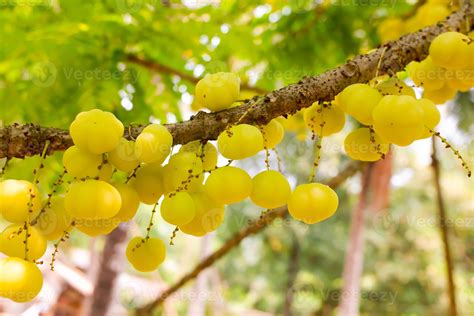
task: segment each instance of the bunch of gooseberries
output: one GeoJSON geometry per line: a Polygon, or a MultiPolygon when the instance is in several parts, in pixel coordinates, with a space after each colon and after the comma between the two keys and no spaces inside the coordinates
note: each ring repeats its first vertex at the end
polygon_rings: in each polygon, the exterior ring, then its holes
{"type": "Polygon", "coordinates": [[[468,91],[474,84],[474,77],[472,74],[474,71],[474,46],[472,38],[459,32],[447,32],[441,34],[434,39],[429,48],[429,56],[421,62],[413,62],[407,66],[408,71],[411,78],[416,85],[423,87],[424,91],[423,96],[431,100],[437,104],[441,104],[451,99],[456,95],[457,91],[468,91]]]}
{"type": "MultiPolygon", "coordinates": [[[[0,182],[0,212],[3,218],[11,224],[0,233],[0,251],[8,257],[0,260],[0,296],[19,302],[31,301],[41,290],[43,280],[38,265],[47,248],[47,241],[56,239],[50,265],[52,270],[59,245],[67,239],[74,229],[92,237],[110,233],[122,223],[133,220],[141,203],[151,206],[150,220],[144,236],[134,236],[126,247],[126,258],[135,269],[142,272],[154,271],[165,260],[167,248],[164,241],[151,235],[155,213],[159,212],[164,221],[175,228],[173,236],[179,231],[192,236],[201,237],[216,230],[223,223],[226,205],[238,203],[248,198],[256,205],[266,210],[287,206],[290,215],[295,219],[308,224],[318,223],[332,216],[338,208],[338,196],[329,186],[313,181],[315,169],[319,163],[322,139],[344,129],[347,113],[361,125],[349,133],[344,142],[344,150],[351,159],[363,161],[376,161],[385,157],[391,145],[406,146],[419,139],[437,135],[444,140],[435,129],[440,121],[440,113],[435,103],[439,103],[439,89],[464,90],[473,86],[472,80],[465,80],[459,76],[450,81],[445,78],[421,78],[421,72],[436,69],[444,73],[448,70],[464,71],[472,69],[472,39],[459,33],[449,32],[436,37],[430,48],[430,56],[422,62],[411,66],[409,70],[412,80],[426,90],[423,98],[416,99],[414,90],[398,78],[380,78],[367,84],[359,83],[348,86],[330,102],[316,102],[303,111],[287,119],[275,118],[263,126],[236,123],[228,125],[217,138],[216,146],[208,140],[195,140],[182,145],[177,153],[172,154],[172,147],[176,142],[166,125],[150,124],[139,129],[139,133],[126,133],[123,124],[111,113],[96,109],[79,113],[71,124],[69,131],[74,144],[65,151],[63,157],[64,171],[55,183],[53,192],[45,196],[40,189],[37,174],[42,167],[48,144],[46,144],[39,169],[35,170],[34,181],[7,179],[0,182]],[[317,151],[310,180],[292,189],[287,179],[280,171],[272,170],[268,158],[270,149],[275,149],[284,137],[285,129],[303,135],[307,127],[317,139],[317,151]],[[262,151],[266,152],[266,169],[252,178],[245,170],[231,165],[232,161],[245,159],[256,155],[262,151]],[[219,154],[230,161],[228,165],[217,167],[219,154]]],[[[196,107],[219,111],[233,107],[240,96],[240,79],[234,73],[217,73],[206,76],[196,84],[195,95],[196,107]]]]}
{"type": "MultiPolygon", "coordinates": [[[[154,270],[165,260],[167,247],[161,239],[152,236],[153,216],[159,211],[163,220],[185,234],[200,237],[216,230],[224,220],[225,205],[237,203],[248,198],[263,209],[274,209],[290,203],[290,212],[295,218],[308,223],[314,223],[329,217],[337,210],[337,195],[328,187],[321,184],[300,188],[293,194],[305,195],[304,201],[299,197],[294,197],[289,183],[283,174],[269,168],[252,178],[245,170],[231,165],[217,167],[218,153],[230,160],[239,160],[253,156],[263,150],[275,148],[281,141],[284,135],[284,129],[277,119],[258,127],[246,124],[231,125],[217,138],[217,147],[209,141],[196,140],[183,145],[177,153],[171,154],[174,139],[165,125],[151,124],[143,127],[135,139],[126,139],[123,124],[111,113],[95,109],[78,114],[68,129],[74,144],[63,153],[64,172],[58,177],[57,186],[63,186],[64,192],[57,194],[49,194],[44,198],[36,179],[32,182],[10,179],[0,182],[0,211],[4,219],[11,223],[0,235],[0,251],[9,257],[1,260],[0,283],[0,295],[19,302],[33,299],[42,287],[42,276],[37,264],[47,250],[47,240],[56,240],[50,264],[52,270],[60,242],[64,242],[74,229],[92,237],[111,233],[117,226],[134,218],[141,203],[152,206],[151,217],[144,236],[135,236],[129,242],[126,249],[126,258],[137,271],[146,272],[154,270]]],[[[209,109],[218,110],[229,108],[237,100],[240,87],[239,78],[233,73],[220,73],[204,77],[196,86],[196,99],[209,109]]]]}
{"type": "MultiPolygon", "coordinates": [[[[417,98],[414,89],[397,77],[382,76],[375,78],[367,84],[363,83],[352,84],[339,93],[332,102],[315,103],[308,108],[291,116],[282,122],[284,127],[294,131],[305,138],[305,127],[312,131],[321,143],[322,138],[340,132],[345,124],[345,113],[356,120],[359,126],[347,135],[344,142],[344,149],[347,155],[354,160],[374,162],[385,157],[391,145],[407,146],[417,140],[434,136],[439,138],[461,161],[469,177],[471,172],[467,164],[458,151],[453,148],[435,129],[441,118],[440,113],[437,106],[452,98],[459,91],[466,91],[474,86],[472,75],[474,68],[474,48],[473,39],[463,34],[455,32],[446,32],[436,37],[431,44],[428,57],[420,63],[413,62],[407,66],[407,71],[414,83],[423,88],[423,98],[417,98]]],[[[315,167],[320,157],[318,153],[315,158],[315,167]]],[[[316,148],[321,149],[320,143],[316,148]]]]}
{"type": "Polygon", "coordinates": [[[408,18],[390,17],[380,23],[377,30],[380,38],[382,42],[386,42],[397,39],[407,33],[414,32],[424,27],[435,24],[440,21],[446,18],[452,11],[457,10],[457,2],[450,0],[427,0],[426,2],[417,8],[413,15],[408,18]]]}

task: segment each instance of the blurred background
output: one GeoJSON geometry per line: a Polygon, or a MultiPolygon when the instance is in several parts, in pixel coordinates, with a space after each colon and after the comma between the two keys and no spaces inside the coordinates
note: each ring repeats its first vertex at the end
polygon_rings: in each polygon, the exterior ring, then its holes
{"type": "MultiPolygon", "coordinates": [[[[440,5],[452,9],[450,1],[382,0],[186,0],[180,1],[110,0],[94,1],[72,0],[0,0],[0,123],[30,122],[66,129],[78,112],[95,108],[111,111],[126,124],[153,122],[170,123],[189,119],[197,110],[193,104],[194,85],[204,74],[222,71],[238,72],[242,81],[242,99],[265,93],[337,66],[358,53],[364,53],[396,35],[396,23],[380,28],[389,18],[397,17],[408,23],[423,4],[444,17],[440,5]]],[[[372,197],[365,211],[365,221],[358,225],[364,236],[363,244],[349,251],[363,256],[359,298],[361,315],[447,315],[449,306],[444,245],[438,219],[439,213],[432,165],[432,143],[428,138],[404,148],[394,148],[388,158],[373,167],[368,188],[362,190],[360,173],[338,188],[340,206],[335,216],[317,225],[307,226],[287,218],[277,220],[260,233],[247,238],[237,247],[168,299],[156,313],[162,315],[334,315],[347,294],[343,289],[343,272],[351,237],[350,230],[353,214],[359,214],[358,201],[369,190],[372,197]]],[[[52,245],[44,258],[45,285],[39,296],[31,303],[19,305],[0,298],[0,311],[7,315],[129,315],[136,308],[154,299],[206,256],[224,244],[238,231],[260,217],[262,210],[247,201],[227,208],[225,221],[217,231],[201,239],[178,233],[164,264],[154,273],[137,273],[124,259],[124,248],[129,237],[144,233],[151,209],[143,204],[134,222],[125,224],[109,235],[92,239],[78,231],[60,249],[55,272],[48,271],[52,245]]],[[[474,187],[455,157],[439,144],[437,154],[441,169],[441,186],[447,215],[458,315],[474,314],[474,187]]],[[[469,164],[473,166],[474,96],[472,89],[441,106],[442,119],[439,130],[462,154],[469,164]]],[[[278,149],[283,170],[292,185],[306,180],[312,163],[313,142],[299,115],[286,121],[286,137],[278,149]]],[[[337,174],[349,161],[342,149],[343,138],[357,124],[349,120],[341,133],[324,140],[322,158],[317,177],[320,182],[337,174]]],[[[31,180],[38,157],[10,161],[4,177],[31,180]]],[[[40,176],[42,192],[48,192],[56,176],[62,169],[60,153],[48,158],[40,176]]],[[[235,164],[246,169],[252,176],[265,169],[263,154],[235,164]]],[[[152,234],[168,241],[174,228],[158,218],[152,234]]],[[[272,166],[276,167],[277,159],[271,155],[272,166]]],[[[8,224],[0,221],[1,230],[8,224]]]]}

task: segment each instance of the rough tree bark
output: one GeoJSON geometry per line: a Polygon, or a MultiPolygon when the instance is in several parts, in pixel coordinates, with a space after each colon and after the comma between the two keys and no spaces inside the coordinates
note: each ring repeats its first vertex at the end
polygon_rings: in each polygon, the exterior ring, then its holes
{"type": "MultiPolygon", "coordinates": [[[[474,26],[474,8],[468,3],[459,10],[450,15],[443,21],[414,33],[406,35],[395,41],[389,42],[368,54],[359,55],[342,65],[318,76],[302,78],[299,82],[269,93],[262,97],[255,97],[240,106],[226,110],[212,113],[200,112],[187,121],[166,125],[173,137],[175,144],[184,144],[194,140],[214,140],[229,125],[237,122],[258,125],[262,125],[279,116],[292,114],[303,108],[310,106],[314,101],[331,101],[338,93],[351,84],[367,82],[377,74],[393,74],[404,69],[409,62],[421,60],[427,56],[431,41],[438,35],[449,30],[455,30],[465,33],[469,32],[474,26]]],[[[47,139],[51,143],[48,148],[48,154],[66,149],[73,144],[67,130],[43,127],[30,124],[24,125],[16,124],[0,128],[0,158],[7,157],[15,157],[20,158],[40,154],[47,139]]],[[[136,137],[145,125],[134,125],[126,129],[126,137],[136,137]]]]}

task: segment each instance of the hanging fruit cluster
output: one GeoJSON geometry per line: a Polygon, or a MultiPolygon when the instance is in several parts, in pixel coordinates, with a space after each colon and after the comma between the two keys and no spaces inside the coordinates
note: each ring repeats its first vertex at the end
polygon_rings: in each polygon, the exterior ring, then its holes
{"type": "Polygon", "coordinates": [[[457,91],[468,91],[474,84],[474,46],[472,38],[461,33],[455,32],[446,32],[434,39],[430,46],[429,52],[429,56],[421,62],[413,62],[407,66],[408,71],[411,78],[415,84],[423,88],[424,91],[423,96],[431,100],[437,104],[441,104],[451,99],[456,95],[457,91]]]}
{"type": "MultiPolygon", "coordinates": [[[[290,121],[280,118],[272,120],[264,127],[238,123],[229,125],[217,138],[217,146],[206,140],[197,140],[181,146],[177,153],[172,154],[173,137],[165,125],[151,124],[145,127],[135,139],[126,139],[124,126],[113,114],[96,109],[79,113],[71,124],[69,131],[74,144],[63,153],[64,170],[45,199],[40,191],[38,177],[47,148],[43,152],[40,166],[35,172],[33,182],[10,179],[0,181],[0,212],[4,219],[11,223],[0,235],[0,251],[9,257],[0,260],[0,296],[19,302],[29,301],[37,295],[42,286],[42,275],[37,265],[46,251],[48,240],[56,240],[51,261],[51,270],[60,244],[76,229],[92,237],[111,233],[119,224],[133,219],[141,203],[153,206],[145,235],[133,237],[129,242],[126,251],[127,259],[137,271],[154,271],[166,258],[166,245],[161,239],[151,236],[155,213],[159,211],[164,221],[175,227],[174,236],[179,231],[197,237],[203,236],[215,230],[222,224],[226,205],[237,203],[249,198],[257,206],[269,210],[287,205],[290,216],[310,225],[331,217],[338,209],[338,196],[330,187],[313,181],[321,155],[322,139],[341,131],[345,124],[347,113],[360,123],[360,127],[349,133],[344,142],[344,150],[353,160],[374,161],[384,158],[391,145],[406,146],[417,140],[435,135],[446,141],[434,130],[440,121],[440,114],[435,104],[453,94],[444,94],[446,89],[463,91],[473,86],[472,78],[462,76],[473,69],[473,50],[472,39],[457,32],[447,32],[436,38],[430,48],[430,56],[422,62],[413,64],[408,67],[412,80],[424,89],[423,98],[417,100],[414,90],[398,78],[377,78],[368,84],[359,83],[348,86],[330,102],[315,103],[294,117],[312,131],[316,144],[315,162],[308,183],[298,185],[292,190],[286,177],[279,171],[271,170],[269,154],[283,139],[285,130],[304,130],[290,121]],[[264,149],[266,169],[252,178],[245,170],[230,165],[232,161],[255,156],[264,149]],[[219,154],[228,159],[230,164],[217,168],[219,154]],[[438,77],[449,70],[455,71],[455,78],[438,77]],[[423,76],[434,71],[436,76],[423,76]]],[[[217,112],[232,107],[240,93],[240,79],[233,73],[217,73],[205,77],[196,84],[195,99],[198,105],[217,112]]],[[[458,152],[454,151],[469,173],[469,169],[458,152]]]]}
{"type": "Polygon", "coordinates": [[[406,17],[389,17],[379,24],[378,29],[378,34],[382,42],[386,42],[397,39],[403,35],[409,33],[414,32],[424,27],[435,24],[439,21],[443,20],[453,11],[458,9],[457,5],[458,1],[448,0],[428,0],[420,6],[413,12],[406,17]]]}

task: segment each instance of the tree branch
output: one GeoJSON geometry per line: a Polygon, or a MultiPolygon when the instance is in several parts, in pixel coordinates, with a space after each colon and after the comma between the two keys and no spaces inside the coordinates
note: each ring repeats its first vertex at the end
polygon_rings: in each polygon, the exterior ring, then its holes
{"type": "Polygon", "coordinates": [[[441,179],[439,162],[437,157],[436,140],[433,136],[432,139],[432,162],[431,164],[434,177],[433,179],[436,191],[436,195],[437,203],[439,226],[443,244],[446,268],[446,273],[448,289],[449,305],[449,316],[457,316],[456,296],[456,292],[453,273],[453,263],[452,259],[447,220],[448,220],[446,213],[444,200],[442,191],[440,177],[441,179]]]}
{"type": "MultiPolygon", "coordinates": [[[[195,84],[201,79],[199,78],[187,73],[170,67],[159,63],[154,61],[147,60],[135,55],[128,55],[126,59],[127,62],[143,66],[144,67],[157,72],[172,75],[176,75],[187,81],[195,84]]],[[[241,83],[241,89],[246,90],[252,91],[258,94],[264,94],[269,92],[262,88],[251,86],[245,83],[241,83]]]]}
{"type": "MultiPolygon", "coordinates": [[[[190,281],[197,277],[201,272],[214,264],[218,260],[240,244],[242,240],[261,231],[271,224],[276,218],[285,218],[288,214],[286,206],[284,206],[273,210],[267,213],[258,220],[238,232],[221,247],[202,261],[190,272],[185,275],[173,285],[166,290],[155,300],[141,308],[137,309],[136,314],[140,316],[143,315],[149,315],[152,313],[153,309],[160,305],[170,296],[190,281]]],[[[346,180],[358,172],[363,164],[355,162],[352,162],[336,176],[330,179],[327,183],[330,187],[335,188],[342,184],[346,180]]]]}
{"type": "MultiPolygon", "coordinates": [[[[166,125],[173,137],[175,144],[184,144],[194,140],[214,140],[229,125],[237,122],[258,125],[264,125],[274,118],[292,114],[310,105],[316,101],[331,101],[341,91],[348,86],[355,83],[367,82],[377,74],[393,74],[402,70],[409,62],[423,60],[428,54],[430,42],[438,35],[449,30],[455,30],[465,33],[469,32],[474,26],[474,11],[472,5],[468,4],[449,16],[443,21],[414,33],[406,35],[395,41],[389,42],[368,54],[359,55],[341,66],[317,76],[304,78],[299,82],[269,93],[262,97],[255,97],[240,106],[226,110],[212,113],[200,112],[187,121],[166,125]],[[378,64],[383,52],[383,60],[378,64]]],[[[46,140],[50,140],[51,144],[47,153],[68,148],[72,143],[67,131],[30,125],[12,125],[0,129],[0,158],[7,157],[22,157],[40,154],[46,140]]],[[[126,136],[137,137],[144,125],[128,127],[126,136]]]]}

